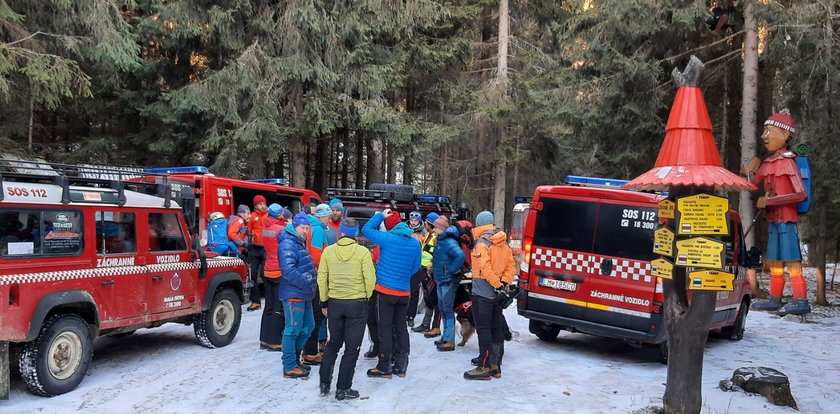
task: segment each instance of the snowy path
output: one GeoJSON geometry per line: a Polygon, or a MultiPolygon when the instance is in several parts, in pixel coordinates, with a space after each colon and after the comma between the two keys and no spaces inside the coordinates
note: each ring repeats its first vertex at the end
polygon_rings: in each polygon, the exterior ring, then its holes
{"type": "MultiPolygon", "coordinates": [[[[365,371],[375,363],[360,358],[353,387],[370,399],[345,402],[319,397],[317,375],[308,381],[282,379],[280,354],[257,350],[260,312],[244,313],[242,326],[236,340],[226,348],[211,350],[198,346],[191,328],[172,324],[159,329],[144,330],[125,338],[104,338],[97,341],[92,371],[75,392],[46,399],[29,394],[18,376],[13,373],[11,400],[0,402],[1,413],[173,413],[177,412],[250,413],[310,412],[327,413],[362,410],[379,413],[426,413],[449,412],[539,413],[554,412],[599,413],[627,413],[661,404],[667,368],[654,360],[658,352],[652,347],[637,349],[618,341],[562,332],[555,343],[542,342],[528,332],[526,320],[518,316],[512,306],[506,312],[511,328],[520,334],[506,346],[503,378],[490,381],[465,381],[461,373],[471,368],[468,360],[477,354],[477,336],[465,346],[449,353],[437,353],[430,339],[411,333],[412,349],[408,377],[388,380],[366,378],[365,371]]],[[[834,359],[840,352],[840,312],[827,308],[817,308],[807,324],[758,312],[750,312],[744,339],[738,343],[711,336],[706,353],[703,385],[704,413],[795,413],[794,409],[772,406],[762,397],[720,391],[716,385],[738,367],[760,365],[776,368],[790,376],[793,394],[802,413],[834,413],[840,403],[840,364],[834,359]]]]}

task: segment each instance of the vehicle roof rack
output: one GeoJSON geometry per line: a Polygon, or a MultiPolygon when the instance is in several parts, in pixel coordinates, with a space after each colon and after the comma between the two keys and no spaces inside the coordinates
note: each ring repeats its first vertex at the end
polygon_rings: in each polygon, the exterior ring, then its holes
{"type": "MultiPolygon", "coordinates": [[[[390,191],[358,189],[332,188],[327,188],[326,195],[330,198],[339,198],[350,201],[368,201],[389,202],[395,209],[397,202],[394,193],[390,191]]],[[[449,198],[445,196],[433,195],[421,195],[415,194],[412,201],[407,202],[414,204],[415,208],[419,210],[421,205],[434,205],[438,211],[443,211],[443,205],[449,205],[451,210],[451,202],[449,198]]]]}
{"type": "MultiPolygon", "coordinates": [[[[155,194],[164,199],[164,207],[170,207],[171,193],[168,189],[168,177],[164,174],[146,172],[138,168],[128,167],[102,166],[87,164],[78,165],[14,159],[0,159],[0,187],[4,180],[19,182],[29,182],[53,184],[62,188],[61,204],[67,204],[71,202],[70,185],[87,186],[101,188],[109,188],[117,192],[117,203],[120,207],[126,204],[125,188],[151,187],[155,189],[155,194]],[[124,182],[123,180],[143,176],[152,176],[160,178],[159,182],[152,183],[140,182],[124,182]]],[[[5,196],[0,192],[0,202],[5,196]]]]}

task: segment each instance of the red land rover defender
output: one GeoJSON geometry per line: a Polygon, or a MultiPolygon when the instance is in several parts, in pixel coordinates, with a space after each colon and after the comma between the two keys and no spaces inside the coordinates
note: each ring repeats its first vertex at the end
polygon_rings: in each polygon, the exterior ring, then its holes
{"type": "MultiPolygon", "coordinates": [[[[620,186],[624,181],[569,176],[566,183],[585,182],[587,186],[541,186],[536,189],[531,203],[523,240],[524,259],[520,267],[520,283],[525,293],[518,298],[518,312],[530,320],[530,331],[542,339],[553,341],[561,330],[621,339],[636,343],[660,344],[665,358],[667,336],[663,316],[663,297],[662,280],[650,275],[650,261],[657,257],[652,253],[653,233],[657,225],[657,204],[664,196],[610,188],[620,186]]],[[[726,237],[726,271],[735,273],[734,291],[719,291],[712,328],[719,328],[732,340],[742,339],[751,297],[745,268],[741,267],[742,261],[746,259],[740,219],[736,211],[730,211],[731,236],[726,237]]]]}
{"type": "MultiPolygon", "coordinates": [[[[197,243],[192,243],[181,207],[163,190],[164,198],[149,195],[145,184],[79,177],[76,167],[27,162],[25,167],[3,168],[0,176],[0,341],[10,345],[17,360],[21,376],[30,391],[41,396],[54,396],[71,391],[79,385],[90,367],[94,339],[99,336],[131,333],[140,328],[156,327],[168,322],[192,324],[199,343],[210,348],[226,346],[233,340],[239,328],[246,268],[240,258],[205,258],[197,243]]],[[[166,176],[155,176],[164,183],[166,176]]]]}

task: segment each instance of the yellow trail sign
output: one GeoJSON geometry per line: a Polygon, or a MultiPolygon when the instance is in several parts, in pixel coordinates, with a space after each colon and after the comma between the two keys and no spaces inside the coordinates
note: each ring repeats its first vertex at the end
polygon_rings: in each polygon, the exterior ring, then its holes
{"type": "Polygon", "coordinates": [[[676,243],[677,250],[675,264],[678,266],[711,268],[719,269],[723,267],[724,242],[704,237],[694,237],[684,240],[678,240],[676,243]]]}
{"type": "Polygon", "coordinates": [[[662,218],[675,219],[675,203],[668,199],[664,199],[658,203],[658,217],[662,218]]]}
{"type": "Polygon", "coordinates": [[[675,233],[670,229],[666,227],[661,227],[654,231],[654,240],[653,253],[669,257],[673,256],[675,233]]]}
{"type": "Polygon", "coordinates": [[[729,206],[728,199],[707,194],[699,194],[695,195],[682,197],[677,200],[678,221],[677,228],[677,233],[681,235],[725,235],[729,234],[728,222],[728,214],[729,206]]]}
{"type": "Polygon", "coordinates": [[[674,264],[667,260],[663,258],[659,258],[651,261],[651,276],[667,279],[673,279],[673,272],[674,264]]]}
{"type": "Polygon", "coordinates": [[[700,271],[690,272],[688,276],[689,280],[689,289],[694,290],[708,290],[729,291],[733,291],[733,283],[735,276],[733,273],[713,270],[702,270],[700,271]]]}

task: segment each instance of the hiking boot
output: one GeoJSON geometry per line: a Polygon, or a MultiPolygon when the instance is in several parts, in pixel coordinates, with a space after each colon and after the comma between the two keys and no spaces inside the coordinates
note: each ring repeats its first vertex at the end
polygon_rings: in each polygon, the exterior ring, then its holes
{"type": "Polygon", "coordinates": [[[295,378],[308,379],[309,373],[310,372],[302,370],[298,367],[288,371],[284,371],[284,378],[288,378],[295,379],[295,378]]]}
{"type": "Polygon", "coordinates": [[[490,375],[495,378],[501,378],[501,370],[500,365],[492,365],[491,363],[490,368],[490,375]]]}
{"type": "Polygon", "coordinates": [[[335,399],[341,401],[341,400],[350,399],[355,399],[360,397],[360,395],[358,391],[352,389],[348,389],[346,390],[336,390],[335,399]]]}
{"type": "Polygon", "coordinates": [[[367,375],[368,377],[377,378],[385,378],[390,379],[392,378],[392,374],[393,373],[380,371],[378,368],[372,368],[367,371],[367,375]]]}
{"type": "Polygon", "coordinates": [[[302,360],[303,361],[301,361],[303,365],[320,365],[322,361],[322,356],[321,354],[318,354],[314,355],[303,355],[302,360]]]}
{"type": "Polygon", "coordinates": [[[374,350],[374,349],[372,346],[368,351],[364,353],[364,358],[369,359],[374,359],[378,358],[378,351],[374,350]]]}
{"type": "Polygon", "coordinates": [[[246,310],[247,311],[249,312],[259,310],[261,309],[261,304],[259,303],[251,303],[246,310]]]}
{"type": "Polygon", "coordinates": [[[445,342],[442,338],[438,340],[435,340],[434,343],[436,346],[443,344],[445,342]]]}
{"type": "Polygon", "coordinates": [[[326,346],[328,341],[326,340],[322,340],[318,342],[318,349],[319,353],[322,353],[324,350],[326,346]]]}
{"type": "Polygon", "coordinates": [[[441,335],[441,332],[439,328],[434,328],[427,331],[422,332],[426,338],[432,338],[441,335]]]}
{"type": "Polygon", "coordinates": [[[330,391],[330,383],[320,383],[320,394],[318,394],[322,397],[329,395],[330,391]]]}
{"type": "Polygon", "coordinates": [[[410,317],[407,317],[406,323],[408,328],[413,328],[414,324],[414,318],[410,317]]]}
{"type": "Polygon", "coordinates": [[[406,374],[406,371],[395,368],[392,369],[393,374],[394,374],[401,378],[405,378],[406,374]]]}
{"type": "Polygon", "coordinates": [[[454,351],[455,349],[455,343],[453,342],[444,342],[437,346],[437,350],[440,351],[444,352],[449,351],[454,351]]]}
{"type": "Polygon", "coordinates": [[[481,357],[479,356],[474,358],[470,361],[473,366],[478,366],[480,365],[480,361],[481,357]]]}
{"type": "Polygon", "coordinates": [[[786,305],[777,313],[779,316],[792,315],[803,315],[811,312],[811,308],[807,299],[793,299],[786,305]]]}
{"type": "Polygon", "coordinates": [[[468,380],[490,380],[491,378],[490,368],[486,367],[477,367],[473,369],[463,373],[464,378],[468,380]]]}
{"type": "Polygon", "coordinates": [[[424,333],[430,330],[431,329],[427,326],[422,324],[412,328],[411,327],[411,331],[417,333],[424,333]]]}
{"type": "Polygon", "coordinates": [[[781,297],[773,297],[771,296],[768,301],[758,301],[753,303],[752,308],[756,310],[776,311],[782,307],[781,297]]]}
{"type": "Polygon", "coordinates": [[[304,371],[308,373],[311,372],[311,367],[306,365],[304,365],[301,363],[299,363],[297,367],[304,371]]]}

